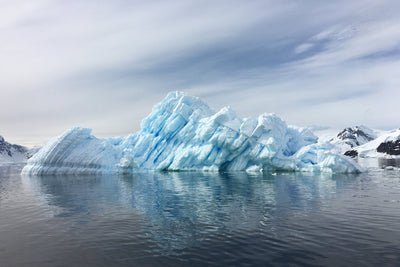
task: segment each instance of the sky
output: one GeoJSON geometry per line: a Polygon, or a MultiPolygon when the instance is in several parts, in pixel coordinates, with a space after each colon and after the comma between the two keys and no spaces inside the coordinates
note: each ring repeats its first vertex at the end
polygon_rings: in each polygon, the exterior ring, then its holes
{"type": "Polygon", "coordinates": [[[392,129],[400,127],[399,103],[400,99],[400,1],[370,0],[348,1],[293,0],[165,1],[88,0],[84,1],[38,0],[0,0],[0,134],[8,141],[30,146],[41,144],[74,126],[89,127],[97,137],[123,136],[140,130],[140,121],[150,113],[153,106],[160,101],[171,91],[182,91],[201,98],[216,110],[229,105],[243,118],[273,112],[292,125],[305,126],[316,125],[340,128],[362,124],[373,128],[392,129]]]}

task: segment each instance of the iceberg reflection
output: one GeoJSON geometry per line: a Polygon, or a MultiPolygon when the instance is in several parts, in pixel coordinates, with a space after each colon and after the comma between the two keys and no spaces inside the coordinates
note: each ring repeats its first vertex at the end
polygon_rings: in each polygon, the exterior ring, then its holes
{"type": "Polygon", "coordinates": [[[164,254],[175,253],[182,249],[195,246],[211,236],[220,232],[233,233],[246,231],[253,232],[269,226],[272,233],[279,235],[285,228],[276,227],[283,223],[287,223],[311,211],[320,210],[323,206],[326,199],[335,198],[351,179],[355,179],[357,175],[334,175],[294,173],[282,173],[251,175],[243,172],[227,173],[173,172],[151,172],[122,176],[113,175],[72,177],[61,176],[27,177],[22,178],[37,195],[42,195],[41,201],[46,200],[46,205],[59,207],[62,211],[54,216],[78,218],[76,223],[90,223],[92,219],[101,217],[102,221],[113,220],[113,228],[123,227],[117,223],[121,223],[126,219],[134,218],[139,224],[130,227],[141,227],[141,234],[157,243],[160,252],[164,254]]]}

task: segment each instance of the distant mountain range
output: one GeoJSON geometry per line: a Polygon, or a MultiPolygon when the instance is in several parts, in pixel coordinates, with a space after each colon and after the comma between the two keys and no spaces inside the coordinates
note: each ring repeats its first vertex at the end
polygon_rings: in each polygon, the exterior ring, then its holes
{"type": "MultiPolygon", "coordinates": [[[[332,144],[343,154],[351,157],[372,158],[390,158],[398,156],[400,157],[400,129],[389,131],[383,131],[371,129],[365,126],[355,126],[346,128],[338,133],[337,135],[329,139],[325,135],[323,140],[327,140],[332,144]]],[[[318,136],[318,131],[316,133],[318,136]]]]}
{"type": "Polygon", "coordinates": [[[383,132],[377,137],[370,141],[359,145],[360,146],[355,146],[351,149],[347,151],[343,154],[354,157],[369,158],[387,158],[400,157],[400,129],[396,129],[391,131],[383,132]]]}
{"type": "Polygon", "coordinates": [[[367,127],[363,126],[354,126],[356,127],[352,127],[346,128],[342,131],[334,138],[331,141],[332,143],[340,145],[346,145],[350,148],[356,147],[362,145],[371,141],[377,138],[378,136],[377,132],[367,127]]]}
{"type": "Polygon", "coordinates": [[[25,162],[37,152],[40,148],[38,147],[31,149],[28,148],[20,145],[12,144],[6,141],[5,140],[1,135],[0,137],[0,163],[21,163],[25,162]]]}

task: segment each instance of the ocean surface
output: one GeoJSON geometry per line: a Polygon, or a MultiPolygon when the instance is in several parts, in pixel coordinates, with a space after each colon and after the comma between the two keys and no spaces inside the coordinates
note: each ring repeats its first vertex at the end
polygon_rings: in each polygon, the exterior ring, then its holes
{"type": "Polygon", "coordinates": [[[399,161],[375,161],[366,173],[355,175],[338,175],[295,173],[269,173],[261,175],[252,175],[244,173],[209,173],[187,172],[159,173],[140,173],[129,176],[108,175],[92,176],[25,177],[19,174],[23,165],[0,165],[0,266],[207,266],[304,266],[400,266],[400,170],[389,166],[399,166],[399,161]]]}

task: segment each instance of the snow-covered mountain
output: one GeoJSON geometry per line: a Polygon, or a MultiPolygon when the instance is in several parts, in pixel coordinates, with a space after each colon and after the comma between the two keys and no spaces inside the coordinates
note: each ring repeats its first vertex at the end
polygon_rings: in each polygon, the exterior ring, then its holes
{"type": "Polygon", "coordinates": [[[346,155],[353,156],[357,156],[363,158],[383,158],[400,157],[400,128],[392,131],[387,132],[383,132],[380,136],[373,140],[360,146],[355,147],[352,149],[345,152],[346,155]]]}
{"type": "Polygon", "coordinates": [[[142,121],[140,131],[124,138],[109,138],[99,139],[91,135],[91,130],[77,127],[69,130],[48,142],[42,149],[29,160],[22,173],[34,175],[61,174],[91,174],[117,172],[128,173],[138,170],[163,170],[244,171],[259,172],[263,170],[273,170],[324,172],[359,172],[364,170],[350,158],[332,151],[334,146],[328,143],[317,144],[317,137],[307,129],[288,125],[274,114],[263,114],[255,118],[242,119],[228,106],[217,112],[213,111],[209,106],[198,98],[178,92],[172,92],[163,101],[155,106],[149,116],[142,121]]]}
{"type": "Polygon", "coordinates": [[[369,142],[377,138],[377,133],[373,130],[365,126],[354,126],[356,127],[352,127],[346,128],[342,131],[335,137],[331,140],[331,143],[339,146],[344,147],[351,148],[359,146],[369,142]]]}
{"type": "Polygon", "coordinates": [[[5,140],[1,135],[0,137],[0,163],[20,163],[25,162],[31,157],[38,151],[38,148],[30,149],[26,147],[14,144],[11,144],[6,141],[5,140]]]}
{"type": "Polygon", "coordinates": [[[355,158],[357,157],[366,158],[387,158],[400,157],[400,129],[389,131],[378,130],[369,128],[365,126],[357,126],[345,128],[336,135],[334,130],[329,128],[319,127],[314,127],[310,129],[315,129],[314,133],[317,135],[320,143],[328,142],[335,146],[334,150],[347,156],[355,158]]]}

